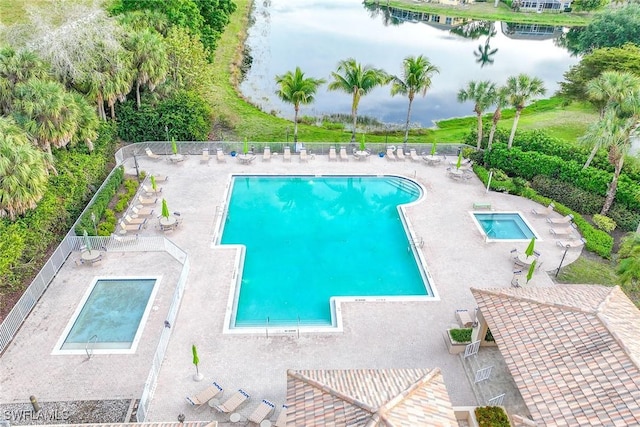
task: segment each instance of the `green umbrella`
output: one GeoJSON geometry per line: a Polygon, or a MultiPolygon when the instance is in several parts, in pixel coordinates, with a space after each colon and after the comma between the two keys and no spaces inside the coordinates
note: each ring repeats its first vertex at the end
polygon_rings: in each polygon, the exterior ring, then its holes
{"type": "Polygon", "coordinates": [[[247,154],[248,152],[248,140],[245,136],[243,147],[243,154],[247,154]]]}
{"type": "Polygon", "coordinates": [[[198,366],[199,362],[199,359],[196,346],[194,345],[192,345],[193,364],[195,365],[196,369],[196,376],[199,376],[198,366]]]}
{"type": "Polygon", "coordinates": [[[87,230],[85,229],[83,232],[84,244],[85,242],[86,250],[90,252],[92,250],[90,241],[87,230]]]}
{"type": "Polygon", "coordinates": [[[528,247],[526,248],[525,253],[527,256],[528,257],[533,256],[534,252],[535,238],[534,236],[529,243],[528,247]]]}
{"type": "Polygon", "coordinates": [[[462,159],[462,149],[460,149],[460,150],[457,161],[456,165],[456,169],[459,169],[461,165],[462,159]]]}
{"type": "Polygon", "coordinates": [[[166,217],[164,218],[169,218],[170,214],[167,204],[166,200],[163,197],[162,203],[162,207],[161,216],[166,217]]]}
{"type": "Polygon", "coordinates": [[[430,155],[435,156],[436,154],[436,147],[437,143],[434,141],[432,144],[431,151],[430,155]]]}
{"type": "Polygon", "coordinates": [[[533,275],[537,261],[538,260],[534,260],[530,266],[526,277],[527,279],[527,283],[530,281],[533,275]]]}
{"type": "Polygon", "coordinates": [[[151,175],[150,179],[151,183],[151,186],[155,193],[156,191],[157,193],[157,186],[156,182],[155,177],[154,175],[151,175]]]}
{"type": "Polygon", "coordinates": [[[175,139],[176,138],[172,138],[171,142],[172,146],[172,151],[174,155],[178,154],[178,150],[177,145],[175,139]]]}
{"type": "Polygon", "coordinates": [[[364,135],[363,133],[362,138],[360,145],[360,151],[365,151],[365,133],[364,135]]]}

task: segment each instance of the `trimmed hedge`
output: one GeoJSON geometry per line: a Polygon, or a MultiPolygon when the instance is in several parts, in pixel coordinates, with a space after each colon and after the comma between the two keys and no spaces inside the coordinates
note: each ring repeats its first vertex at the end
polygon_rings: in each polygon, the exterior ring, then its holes
{"type": "Polygon", "coordinates": [[[508,416],[503,408],[495,406],[488,406],[484,407],[476,407],[474,413],[479,426],[484,427],[508,427],[511,425],[508,416]]]}
{"type": "Polygon", "coordinates": [[[451,338],[454,342],[461,343],[471,342],[472,330],[471,328],[461,328],[459,329],[450,329],[449,332],[451,338]]]}
{"type": "MultiPolygon", "coordinates": [[[[503,144],[495,144],[491,151],[484,153],[484,162],[486,166],[502,169],[510,175],[522,177],[530,181],[537,175],[542,175],[568,182],[588,192],[602,196],[605,196],[613,174],[605,171],[593,168],[582,169],[582,165],[572,160],[567,161],[557,156],[551,156],[535,152],[525,152],[515,147],[510,150],[503,144]]],[[[625,175],[621,173],[615,200],[629,209],[640,211],[640,186],[625,175]]]]}
{"type": "Polygon", "coordinates": [[[93,203],[80,219],[75,229],[76,235],[82,235],[85,230],[90,235],[96,235],[94,228],[94,224],[91,218],[92,212],[96,218],[96,222],[102,219],[109,204],[117,192],[124,179],[124,167],[121,166],[116,168],[104,185],[102,189],[95,199],[93,203]]]}

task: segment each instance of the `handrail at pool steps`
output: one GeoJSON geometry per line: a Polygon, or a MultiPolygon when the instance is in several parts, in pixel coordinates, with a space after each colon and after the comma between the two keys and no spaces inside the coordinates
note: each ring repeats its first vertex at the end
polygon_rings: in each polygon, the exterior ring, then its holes
{"type": "Polygon", "coordinates": [[[91,358],[93,354],[93,349],[95,345],[97,342],[98,338],[97,334],[94,334],[87,342],[85,348],[86,353],[87,355],[87,359],[91,359],[91,358]]]}

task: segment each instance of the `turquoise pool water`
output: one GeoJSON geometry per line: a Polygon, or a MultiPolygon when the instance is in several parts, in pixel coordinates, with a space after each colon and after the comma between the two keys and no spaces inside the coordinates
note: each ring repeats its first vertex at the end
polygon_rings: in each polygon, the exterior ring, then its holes
{"type": "Polygon", "coordinates": [[[516,213],[474,213],[473,215],[480,226],[489,239],[504,240],[527,240],[536,237],[534,233],[524,220],[520,214],[516,213]]]}
{"type": "Polygon", "coordinates": [[[424,280],[408,241],[397,207],[417,200],[421,195],[421,188],[411,181],[397,177],[324,176],[320,177],[236,176],[233,181],[221,244],[245,244],[246,250],[242,279],[236,306],[234,327],[264,325],[268,318],[270,324],[289,324],[300,320],[301,324],[331,324],[330,297],[335,296],[376,296],[431,295],[429,284],[424,280]]]}
{"type": "Polygon", "coordinates": [[[127,349],[131,348],[155,285],[157,279],[101,279],[96,281],[88,297],[85,301],[62,345],[61,350],[85,349],[86,343],[90,341],[94,342],[93,335],[97,336],[96,343],[96,348],[105,349],[127,349]]]}

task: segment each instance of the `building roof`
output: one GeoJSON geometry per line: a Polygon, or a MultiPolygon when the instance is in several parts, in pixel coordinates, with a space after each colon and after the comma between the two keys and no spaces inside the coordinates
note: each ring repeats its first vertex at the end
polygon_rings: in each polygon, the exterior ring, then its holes
{"type": "Polygon", "coordinates": [[[338,370],[288,370],[287,375],[287,425],[322,426],[332,425],[349,426],[415,426],[419,425],[440,426],[458,426],[456,419],[440,370],[436,369],[360,369],[338,370]]]}
{"type": "Polygon", "coordinates": [[[640,319],[640,312],[619,288],[594,285],[568,285],[549,288],[471,289],[473,294],[511,373],[534,420],[549,425],[640,425],[640,319]]]}

